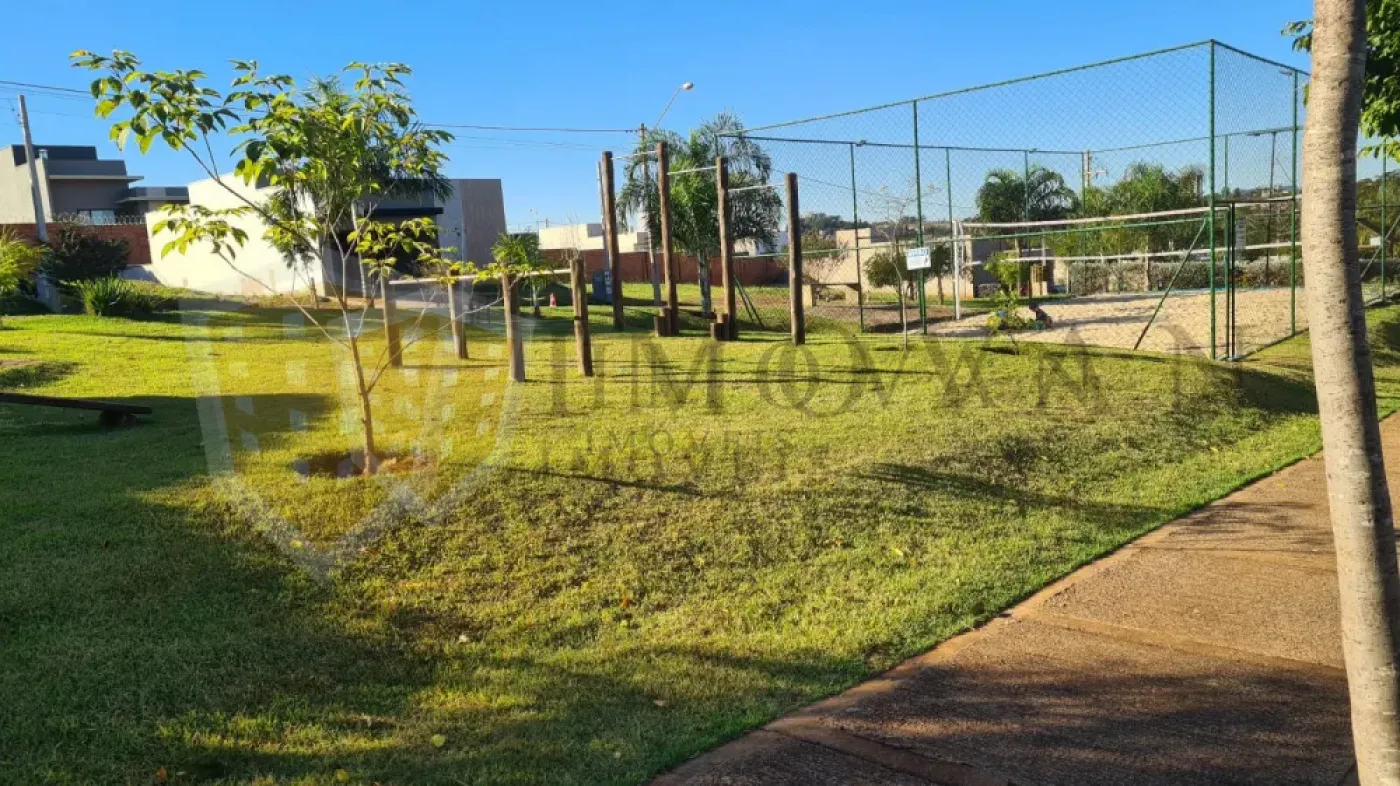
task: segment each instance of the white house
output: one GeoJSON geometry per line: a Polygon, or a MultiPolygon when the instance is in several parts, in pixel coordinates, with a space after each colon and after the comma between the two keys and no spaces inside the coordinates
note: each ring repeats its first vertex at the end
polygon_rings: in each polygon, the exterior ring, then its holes
{"type": "MultiPolygon", "coordinates": [[[[195,243],[182,254],[177,249],[163,255],[162,250],[174,236],[156,231],[163,218],[163,212],[146,213],[147,230],[151,237],[152,265],[128,270],[128,275],[155,280],[168,285],[217,294],[250,295],[301,292],[311,289],[325,295],[340,281],[342,266],[346,273],[345,290],[354,293],[361,292],[359,264],[342,265],[331,251],[323,265],[289,265],[283,255],[263,238],[266,226],[254,212],[232,219],[232,223],[248,233],[248,243],[238,250],[233,265],[215,255],[208,243],[195,243]]],[[[451,193],[446,199],[429,193],[380,202],[372,216],[386,220],[431,217],[439,225],[439,245],[455,247],[463,260],[485,262],[491,259],[491,247],[506,227],[502,187],[500,179],[451,179],[451,193]]],[[[239,176],[223,176],[222,184],[209,178],[189,184],[189,204],[218,210],[267,201],[274,189],[245,185],[239,176]]]]}
{"type": "MultiPolygon", "coordinates": [[[[580,251],[605,249],[604,229],[602,223],[585,223],[550,226],[543,226],[538,229],[538,236],[541,250],[576,249],[580,251]]],[[[648,234],[645,230],[625,233],[620,232],[618,236],[619,249],[621,253],[646,251],[648,246],[648,234]]]]}

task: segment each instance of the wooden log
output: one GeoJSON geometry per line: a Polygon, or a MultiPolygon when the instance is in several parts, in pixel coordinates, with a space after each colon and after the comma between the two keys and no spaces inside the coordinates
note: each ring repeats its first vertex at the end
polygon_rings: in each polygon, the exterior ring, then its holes
{"type": "Polygon", "coordinates": [[[733,242],[731,222],[732,212],[729,197],[729,178],[726,158],[721,156],[716,159],[716,171],[720,249],[721,278],[725,332],[723,337],[727,340],[732,340],[737,337],[736,323],[734,319],[736,312],[736,283],[733,253],[733,242]]]}
{"type": "Polygon", "coordinates": [[[805,343],[805,322],[803,296],[803,266],[800,228],[801,224],[798,197],[798,181],[796,173],[789,172],[786,176],[786,186],[788,221],[790,310],[791,308],[791,337],[794,345],[801,345],[805,343]]]}
{"type": "MultiPolygon", "coordinates": [[[[593,365],[590,330],[588,319],[588,306],[583,259],[574,259],[571,264],[571,283],[574,317],[574,329],[579,373],[586,377],[593,377],[593,365]]],[[[613,309],[616,317],[617,310],[613,309]]]]}
{"type": "Polygon", "coordinates": [[[397,321],[396,306],[388,276],[381,278],[384,329],[390,366],[398,368],[403,366],[400,331],[397,321]]]}
{"type": "Polygon", "coordinates": [[[454,280],[447,285],[447,300],[452,339],[457,358],[463,360],[468,359],[468,347],[466,339],[466,328],[463,323],[457,298],[458,292],[458,283],[454,280]]]}
{"type": "Polygon", "coordinates": [[[622,264],[617,230],[614,163],[612,153],[606,150],[603,154],[603,164],[602,171],[605,213],[604,218],[605,246],[612,282],[612,313],[614,330],[624,330],[624,316],[622,292],[622,264]]]}
{"type": "Polygon", "coordinates": [[[658,172],[659,214],[666,299],[664,309],[669,321],[667,335],[679,335],[679,313],[677,283],[678,275],[677,262],[674,251],[670,194],[669,158],[668,145],[664,142],[657,144],[658,172]]]}
{"type": "Polygon", "coordinates": [[[501,279],[502,290],[505,301],[503,307],[508,359],[509,380],[517,383],[526,381],[525,366],[523,350],[523,339],[520,333],[518,303],[518,282],[512,281],[509,274],[502,274],[501,279]]]}
{"type": "Polygon", "coordinates": [[[6,392],[0,392],[0,403],[29,405],[135,415],[152,415],[153,409],[147,406],[78,398],[66,398],[6,392]]]}

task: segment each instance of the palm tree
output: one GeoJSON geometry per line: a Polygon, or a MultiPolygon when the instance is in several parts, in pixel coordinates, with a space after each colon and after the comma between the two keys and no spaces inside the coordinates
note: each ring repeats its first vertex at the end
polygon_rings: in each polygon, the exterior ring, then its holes
{"type": "MultiPolygon", "coordinates": [[[[757,143],[743,135],[742,121],[730,113],[721,113],[682,137],[674,132],[652,131],[640,142],[638,152],[653,150],[658,142],[665,141],[669,148],[672,171],[711,168],[719,155],[727,158],[731,190],[770,182],[773,162],[757,143]]],[[[718,198],[712,169],[676,175],[671,178],[672,234],[678,249],[698,259],[702,312],[707,316],[713,312],[710,290],[710,263],[719,253],[718,198]]],[[[736,240],[749,239],[768,244],[774,243],[782,209],[781,197],[771,188],[735,193],[731,199],[731,232],[736,240]]],[[[642,156],[633,156],[625,169],[627,181],[619,194],[618,205],[628,219],[643,213],[647,216],[649,237],[660,237],[656,179],[646,179],[642,156]]]]}
{"type": "Polygon", "coordinates": [[[1365,786],[1400,783],[1400,625],[1400,587],[1393,519],[1380,441],[1374,380],[1361,287],[1356,218],[1356,151],[1365,76],[1366,30],[1364,0],[1316,0],[1311,44],[1312,64],[1303,159],[1302,234],[1312,355],[1323,438],[1329,508],[1333,528],[1340,597],[1341,618],[1359,782],[1365,786]]]}
{"type": "MultiPolygon", "coordinates": [[[[985,222],[1004,223],[1065,219],[1077,209],[1078,201],[1074,191],[1066,183],[1061,174],[1037,165],[1029,167],[1024,174],[1006,169],[991,170],[976,196],[976,201],[980,220],[985,222]]],[[[1018,257],[1025,257],[1022,241],[1016,243],[1018,257]]]]}

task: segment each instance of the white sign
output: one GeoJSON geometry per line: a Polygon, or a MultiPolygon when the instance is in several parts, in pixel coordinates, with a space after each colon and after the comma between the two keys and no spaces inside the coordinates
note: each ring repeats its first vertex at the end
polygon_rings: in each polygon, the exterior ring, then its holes
{"type": "Polygon", "coordinates": [[[1246,240],[1246,224],[1245,219],[1241,218],[1236,220],[1235,227],[1235,235],[1234,246],[1237,257],[1242,257],[1247,247],[1246,240]]]}
{"type": "Polygon", "coordinates": [[[929,269],[931,266],[931,256],[929,247],[921,247],[917,248],[911,248],[906,251],[906,261],[907,269],[912,270],[929,269]]]}

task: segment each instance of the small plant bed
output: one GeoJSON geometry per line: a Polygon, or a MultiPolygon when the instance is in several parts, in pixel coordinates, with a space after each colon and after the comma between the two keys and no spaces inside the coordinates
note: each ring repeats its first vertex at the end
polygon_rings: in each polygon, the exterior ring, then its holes
{"type": "MultiPolygon", "coordinates": [[[[299,476],[306,477],[345,479],[364,477],[366,467],[365,454],[361,449],[349,452],[333,451],[296,459],[291,467],[299,476]]],[[[409,452],[383,454],[377,459],[376,470],[377,474],[399,475],[422,471],[431,467],[434,463],[425,456],[409,452]]]]}
{"type": "Polygon", "coordinates": [[[1004,293],[998,298],[996,307],[987,318],[985,325],[988,334],[993,336],[1004,333],[1047,330],[1054,326],[1053,318],[1037,304],[1033,302],[1024,306],[1014,294],[1004,293]]]}

